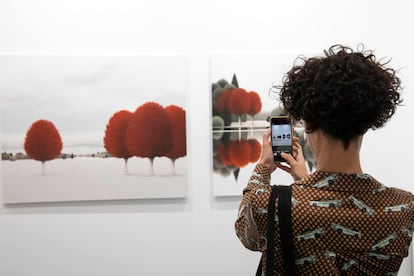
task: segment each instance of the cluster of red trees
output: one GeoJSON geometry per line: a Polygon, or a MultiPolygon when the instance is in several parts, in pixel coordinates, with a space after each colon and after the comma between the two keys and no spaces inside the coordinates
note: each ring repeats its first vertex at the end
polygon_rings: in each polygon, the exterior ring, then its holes
{"type": "Polygon", "coordinates": [[[217,98],[214,108],[219,112],[228,111],[233,114],[240,115],[248,114],[252,116],[256,114],[261,111],[262,103],[259,95],[257,92],[253,91],[248,92],[248,91],[242,88],[233,88],[235,89],[223,90],[217,98]]]}
{"type": "Polygon", "coordinates": [[[213,116],[218,116],[223,119],[226,126],[232,123],[231,115],[238,115],[239,121],[241,116],[248,115],[253,116],[260,112],[262,108],[262,104],[260,96],[256,91],[248,91],[243,88],[239,88],[237,79],[234,74],[231,84],[226,79],[222,79],[212,84],[212,102],[213,116]]]}
{"type": "Polygon", "coordinates": [[[174,165],[175,160],[186,155],[186,132],[185,109],[175,105],[170,105],[165,108],[156,102],[148,102],[138,107],[133,113],[124,109],[113,114],[106,127],[104,139],[104,148],[112,155],[119,158],[123,158],[126,161],[133,156],[151,159],[151,167],[155,157],[167,157],[171,159],[174,165]]]}
{"type": "MultiPolygon", "coordinates": [[[[156,102],[148,102],[138,107],[133,113],[124,109],[113,114],[106,127],[104,139],[104,147],[112,156],[125,159],[125,164],[130,157],[135,156],[150,159],[152,164],[154,158],[163,156],[171,159],[174,165],[176,159],[186,156],[186,117],[184,108],[174,105],[170,105],[165,108],[156,102]]],[[[61,153],[63,145],[59,132],[52,122],[42,119],[33,123],[27,132],[24,143],[24,148],[28,156],[32,159],[43,162],[43,174],[44,172],[44,162],[57,158],[61,153]]]]}

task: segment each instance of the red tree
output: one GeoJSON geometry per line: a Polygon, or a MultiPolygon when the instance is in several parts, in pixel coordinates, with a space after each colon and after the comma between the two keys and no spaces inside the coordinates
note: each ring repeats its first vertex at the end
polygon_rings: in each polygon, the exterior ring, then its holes
{"type": "Polygon", "coordinates": [[[259,94],[258,93],[254,91],[247,92],[251,102],[251,106],[249,111],[247,112],[252,116],[253,116],[261,111],[262,105],[261,99],[259,94]]]}
{"type": "Polygon", "coordinates": [[[135,112],[133,113],[127,128],[126,143],[127,150],[132,154],[138,157],[150,158],[152,168],[153,158],[161,156],[165,156],[171,148],[173,144],[172,133],[172,129],[169,117],[163,106],[154,102],[147,102],[137,108],[135,112]]]}
{"type": "Polygon", "coordinates": [[[232,91],[232,92],[229,97],[228,102],[228,108],[231,113],[239,115],[247,114],[249,111],[251,107],[251,103],[250,99],[246,90],[241,88],[237,88],[232,91]]]}
{"type": "Polygon", "coordinates": [[[128,159],[133,156],[128,150],[126,146],[126,133],[128,125],[133,113],[124,109],[113,114],[108,123],[106,127],[104,139],[104,146],[107,151],[112,155],[118,158],[123,158],[125,161],[125,173],[128,174],[127,163],[128,159]]]}
{"type": "Polygon", "coordinates": [[[44,163],[47,161],[52,160],[58,157],[61,153],[63,145],[59,132],[53,123],[47,120],[38,120],[32,124],[28,131],[27,131],[24,143],[24,148],[28,156],[35,160],[42,162],[42,174],[44,174],[44,163]]]}
{"type": "Polygon", "coordinates": [[[171,149],[166,153],[166,157],[170,158],[173,163],[174,171],[175,173],[175,160],[186,155],[186,114],[184,109],[178,106],[174,105],[170,105],[165,108],[171,124],[172,128],[172,136],[173,144],[171,149]]]}

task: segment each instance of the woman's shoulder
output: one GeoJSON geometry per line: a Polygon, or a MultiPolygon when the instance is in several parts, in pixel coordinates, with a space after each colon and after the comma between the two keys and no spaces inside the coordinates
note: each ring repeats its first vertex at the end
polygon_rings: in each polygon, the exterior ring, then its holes
{"type": "Polygon", "coordinates": [[[413,193],[407,190],[402,189],[397,187],[388,187],[387,190],[389,195],[414,207],[414,197],[413,193]]]}

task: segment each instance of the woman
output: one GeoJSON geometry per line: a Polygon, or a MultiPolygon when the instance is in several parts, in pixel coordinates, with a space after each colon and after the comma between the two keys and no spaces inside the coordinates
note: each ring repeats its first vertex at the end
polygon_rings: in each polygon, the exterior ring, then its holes
{"type": "MultiPolygon", "coordinates": [[[[414,229],[414,198],[411,193],[399,189],[387,187],[363,171],[360,161],[360,152],[363,136],[368,130],[382,127],[393,115],[397,106],[401,104],[400,91],[400,80],[393,69],[387,67],[387,63],[380,63],[371,51],[354,51],[350,48],[335,44],[323,56],[306,59],[302,58],[287,74],[280,89],[279,96],[286,112],[294,121],[303,121],[308,143],[316,159],[316,172],[308,173],[298,140],[294,138],[294,155],[281,153],[287,163],[274,163],[270,140],[270,130],[263,135],[262,155],[244,191],[238,218],[235,225],[237,235],[246,248],[266,254],[266,214],[270,190],[270,175],[277,169],[281,169],[291,174],[295,182],[292,185],[292,220],[296,269],[299,275],[396,275],[403,259],[407,256],[414,229]]],[[[277,230],[275,236],[275,275],[285,275],[280,247],[280,237],[277,230]]]]}

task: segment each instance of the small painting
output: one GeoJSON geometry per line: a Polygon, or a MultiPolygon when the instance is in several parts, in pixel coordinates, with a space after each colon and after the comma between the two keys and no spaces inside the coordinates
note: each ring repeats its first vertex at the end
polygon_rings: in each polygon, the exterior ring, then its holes
{"type": "MultiPolygon", "coordinates": [[[[213,172],[212,183],[214,196],[241,196],[243,188],[247,185],[248,180],[261,155],[262,139],[263,134],[270,126],[269,117],[284,114],[277,93],[277,86],[281,84],[284,75],[292,66],[296,56],[289,53],[276,53],[272,54],[213,54],[210,61],[212,126],[212,156],[213,172]]],[[[306,136],[301,125],[297,124],[293,127],[295,135],[299,137],[309,169],[314,169],[315,161],[311,152],[306,143],[306,136]]],[[[287,185],[292,182],[291,176],[280,170],[275,172],[272,177],[272,184],[282,184],[287,185]]]]}

